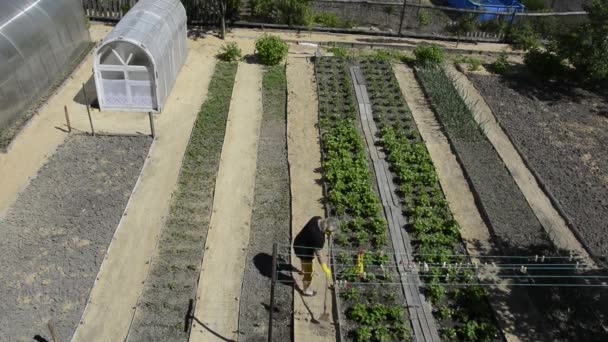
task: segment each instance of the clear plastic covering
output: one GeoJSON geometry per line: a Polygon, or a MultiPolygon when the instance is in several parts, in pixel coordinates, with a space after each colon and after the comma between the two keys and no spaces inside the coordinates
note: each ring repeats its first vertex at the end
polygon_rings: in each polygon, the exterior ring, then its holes
{"type": "Polygon", "coordinates": [[[179,0],[139,0],[97,47],[94,68],[94,75],[100,110],[135,111],[153,111],[160,112],[187,57],[187,22],[186,11],[179,0]]]}
{"type": "Polygon", "coordinates": [[[66,70],[90,43],[90,37],[80,0],[0,0],[0,129],[6,127],[44,95],[48,92],[49,88],[66,70]]]}

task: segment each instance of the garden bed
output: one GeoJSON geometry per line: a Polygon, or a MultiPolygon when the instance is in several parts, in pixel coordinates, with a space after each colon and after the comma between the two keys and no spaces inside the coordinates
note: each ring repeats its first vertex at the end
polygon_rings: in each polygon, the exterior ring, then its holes
{"type": "Polygon", "coordinates": [[[341,335],[348,340],[365,341],[376,340],[400,341],[407,340],[409,333],[409,325],[404,308],[404,298],[400,288],[391,283],[395,277],[394,268],[384,267],[396,262],[391,260],[392,249],[387,243],[387,226],[377,194],[373,189],[373,177],[358,126],[353,88],[349,75],[348,64],[345,59],[324,57],[317,61],[316,69],[319,97],[319,109],[323,154],[322,160],[323,170],[323,178],[327,187],[327,199],[330,210],[330,216],[338,216],[341,220],[340,231],[335,234],[334,245],[338,250],[334,266],[335,277],[339,280],[346,280],[355,284],[346,287],[338,288],[336,292],[341,302],[341,335]],[[357,251],[359,247],[362,252],[361,266],[365,268],[366,276],[362,277],[358,266],[357,251]]]}
{"type": "Polygon", "coordinates": [[[463,257],[453,257],[457,255],[465,255],[466,251],[461,241],[458,224],[453,218],[442,190],[432,161],[424,143],[420,137],[418,130],[395,77],[389,59],[385,58],[365,58],[358,61],[368,85],[367,90],[371,100],[374,119],[380,131],[380,141],[386,152],[392,171],[399,186],[399,194],[403,202],[403,211],[408,221],[407,231],[412,239],[416,260],[428,263],[431,271],[422,273],[420,277],[425,284],[425,294],[435,308],[436,317],[441,325],[443,337],[449,339],[458,336],[465,339],[493,340],[496,335],[494,318],[485,296],[485,290],[477,286],[467,286],[459,290],[448,284],[476,283],[472,272],[449,267],[444,268],[432,266],[445,262],[449,264],[470,261],[463,257]]]}
{"type": "Polygon", "coordinates": [[[227,119],[237,67],[235,63],[218,62],[209,86],[209,93],[196,119],[189,143],[186,149],[178,182],[178,187],[174,194],[168,218],[159,238],[157,253],[153,259],[144,290],[139,299],[135,316],[128,337],[128,341],[149,341],[153,340],[172,341],[187,341],[189,324],[186,319],[189,303],[195,296],[209,223],[213,201],[215,184],[225,132],[227,119]]]}
{"type": "Polygon", "coordinates": [[[493,233],[495,241],[504,253],[511,253],[511,255],[528,255],[549,253],[553,249],[547,235],[498,154],[486,137],[481,128],[475,121],[469,109],[443,70],[438,67],[416,69],[416,74],[432,105],[436,115],[454,150],[473,189],[482,213],[493,233]]]}
{"type": "MultiPolygon", "coordinates": [[[[482,128],[475,121],[470,111],[454,87],[451,81],[440,68],[417,69],[417,75],[433,106],[437,117],[447,135],[477,198],[478,205],[494,233],[494,237],[504,255],[552,255],[568,253],[557,251],[552,245],[493,147],[486,138],[482,128]]],[[[579,336],[586,335],[591,340],[604,340],[607,333],[601,322],[601,317],[606,317],[606,304],[602,304],[601,293],[606,294],[605,288],[579,288],[552,286],[538,286],[542,284],[584,284],[584,280],[568,277],[572,275],[592,275],[593,271],[589,272],[546,268],[528,272],[531,276],[554,275],[558,274],[565,277],[556,279],[546,278],[521,278],[517,281],[536,285],[526,289],[529,296],[541,316],[548,318],[533,329],[541,332],[550,340],[574,340],[579,336]]],[[[502,275],[511,276],[513,272],[501,271],[502,275]]],[[[493,83],[484,85],[488,89],[494,87],[493,83]]]]}
{"type": "MultiPolygon", "coordinates": [[[[289,173],[287,161],[286,112],[286,100],[287,102],[285,65],[276,65],[265,70],[263,82],[263,112],[258,150],[254,202],[250,232],[250,236],[240,304],[239,332],[245,341],[264,341],[267,336],[268,311],[266,305],[269,304],[270,274],[272,242],[282,245],[290,245],[291,239],[290,216],[290,194],[289,173]]],[[[275,291],[275,307],[277,311],[273,316],[273,341],[290,341],[292,334],[292,324],[293,290],[290,284],[279,283],[275,291]]],[[[289,264],[289,259],[283,261],[289,264]]]]}
{"type": "Polygon", "coordinates": [[[3,317],[0,321],[0,336],[7,341],[32,340],[37,334],[51,341],[47,323],[51,319],[60,340],[69,340],[77,327],[101,264],[124,211],[143,165],[152,140],[148,137],[92,137],[81,135],[72,135],[50,158],[0,221],[0,311],[3,317]]]}
{"type": "Polygon", "coordinates": [[[608,150],[605,145],[608,140],[608,101],[605,95],[584,90],[551,83],[541,84],[522,78],[514,77],[490,76],[471,74],[469,77],[484,97],[502,127],[525,159],[528,165],[542,181],[547,189],[558,201],[592,254],[598,256],[608,256],[608,150]]]}

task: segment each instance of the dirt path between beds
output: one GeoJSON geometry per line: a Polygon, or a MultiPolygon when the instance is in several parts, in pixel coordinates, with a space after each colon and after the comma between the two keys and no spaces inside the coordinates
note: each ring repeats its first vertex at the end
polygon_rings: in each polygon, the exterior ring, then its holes
{"type": "Polygon", "coordinates": [[[221,339],[238,340],[239,301],[249,240],[250,224],[254,194],[258,142],[262,115],[262,81],[263,73],[260,65],[244,64],[239,65],[236,77],[225,137],[216,184],[213,208],[197,292],[196,304],[190,337],[190,341],[216,341],[221,339]]]}
{"type": "MultiPolygon", "coordinates": [[[[322,177],[318,170],[321,166],[321,160],[319,140],[316,86],[314,76],[314,66],[308,60],[306,55],[288,58],[287,69],[288,99],[287,129],[288,135],[288,157],[290,169],[292,202],[292,238],[296,236],[309,219],[314,216],[325,216],[322,204],[323,196],[322,188],[318,180],[322,177]]],[[[313,280],[311,288],[317,292],[317,296],[304,298],[294,289],[294,341],[336,341],[336,334],[333,317],[330,322],[312,323],[310,314],[305,305],[309,307],[315,319],[323,313],[325,282],[322,275],[318,274],[313,280]]],[[[333,308],[331,294],[327,296],[327,311],[333,316],[333,308]]],[[[292,250],[292,263],[299,268],[299,263],[292,250]]],[[[320,267],[315,260],[315,268],[319,274],[320,267]]]]}
{"type": "Polygon", "coordinates": [[[458,90],[468,102],[470,107],[474,112],[474,117],[478,124],[484,128],[484,132],[506,166],[539,221],[554,244],[559,248],[577,253],[589,266],[594,264],[588,253],[569,228],[559,213],[553,206],[550,200],[540,187],[536,180],[507,136],[497,122],[492,111],[481,94],[476,89],[467,77],[450,65],[445,69],[453,79],[458,90]]]}
{"type": "MultiPolygon", "coordinates": [[[[183,157],[196,116],[206,96],[209,82],[213,73],[215,62],[214,54],[216,47],[189,40],[189,56],[177,79],[172,93],[162,114],[157,114],[155,119],[156,131],[158,136],[150,150],[149,157],[142,171],[137,189],[133,193],[126,212],[118,228],[99,272],[99,277],[91,293],[90,300],[73,340],[78,341],[104,340],[109,341],[121,341],[126,338],[139,296],[144,286],[158,237],[169,209],[171,195],[175,188],[183,157]]],[[[115,112],[113,120],[124,117],[128,113],[121,113],[118,117],[115,112]]]]}
{"type": "MultiPolygon", "coordinates": [[[[394,69],[396,77],[416,123],[435,166],[442,188],[454,217],[460,226],[460,233],[468,252],[472,254],[493,255],[496,251],[489,229],[483,220],[476,205],[475,200],[456,157],[452,152],[450,145],[434,115],[426,98],[411,69],[404,64],[395,64],[394,69]]],[[[535,321],[540,321],[538,314],[534,308],[530,306],[526,293],[520,289],[512,289],[505,286],[492,287],[489,299],[498,317],[498,322],[507,340],[511,342],[527,340],[539,332],[532,331],[535,321]],[[531,325],[524,325],[524,316],[531,325]]]]}

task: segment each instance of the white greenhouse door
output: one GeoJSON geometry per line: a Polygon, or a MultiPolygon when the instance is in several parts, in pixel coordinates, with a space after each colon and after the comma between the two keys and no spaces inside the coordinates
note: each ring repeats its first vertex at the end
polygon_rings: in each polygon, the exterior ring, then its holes
{"type": "Polygon", "coordinates": [[[141,66],[130,66],[122,67],[105,65],[100,67],[103,90],[103,103],[105,107],[112,108],[131,108],[135,110],[156,110],[157,104],[154,88],[154,79],[151,72],[147,67],[141,66]]]}

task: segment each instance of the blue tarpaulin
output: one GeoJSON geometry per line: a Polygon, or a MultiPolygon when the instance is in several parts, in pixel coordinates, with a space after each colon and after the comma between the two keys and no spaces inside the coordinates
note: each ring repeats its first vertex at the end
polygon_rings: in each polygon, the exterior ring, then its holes
{"type": "MultiPolygon", "coordinates": [[[[507,12],[505,13],[522,12],[526,6],[515,0],[448,0],[448,4],[452,7],[459,8],[466,8],[478,10],[498,12],[507,12]]],[[[496,19],[497,15],[487,14],[479,14],[479,21],[484,21],[496,19]]]]}

